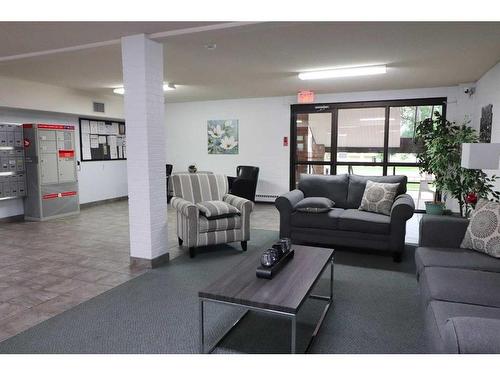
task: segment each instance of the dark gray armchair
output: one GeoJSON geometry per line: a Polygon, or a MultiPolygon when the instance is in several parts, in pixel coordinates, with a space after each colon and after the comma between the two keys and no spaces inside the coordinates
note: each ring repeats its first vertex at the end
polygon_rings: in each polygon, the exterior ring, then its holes
{"type": "Polygon", "coordinates": [[[406,230],[406,221],[412,217],[414,212],[414,203],[412,197],[406,194],[407,176],[362,176],[345,174],[333,176],[309,175],[302,175],[297,189],[289,192],[277,198],[275,204],[280,213],[280,237],[289,237],[295,242],[333,245],[373,249],[391,253],[395,261],[400,261],[404,245],[406,230]],[[358,210],[368,180],[379,182],[400,183],[397,196],[392,207],[390,216],[358,210]],[[306,197],[327,197],[335,202],[334,208],[326,213],[307,213],[295,211],[296,204],[306,197]]]}

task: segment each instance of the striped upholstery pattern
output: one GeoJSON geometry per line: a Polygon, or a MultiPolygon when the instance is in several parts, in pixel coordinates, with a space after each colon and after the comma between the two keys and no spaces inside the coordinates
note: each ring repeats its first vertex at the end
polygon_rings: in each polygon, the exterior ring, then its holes
{"type": "Polygon", "coordinates": [[[208,201],[202,202],[196,204],[202,215],[208,218],[213,218],[230,215],[240,214],[240,210],[234,206],[226,202],[222,201],[208,201]]]}
{"type": "Polygon", "coordinates": [[[200,233],[205,233],[207,232],[236,229],[240,229],[242,220],[239,215],[234,216],[225,218],[213,219],[207,219],[206,217],[200,216],[199,221],[199,229],[200,233]]]}
{"type": "Polygon", "coordinates": [[[197,203],[207,201],[222,200],[223,196],[228,193],[228,183],[226,175],[214,174],[179,174],[177,175],[172,175],[173,192],[175,197],[180,197],[193,203],[197,203]]]}
{"type": "Polygon", "coordinates": [[[184,242],[186,247],[196,247],[240,241],[246,241],[250,239],[250,215],[253,208],[253,203],[246,199],[227,194],[228,186],[226,176],[213,174],[181,174],[172,176],[172,183],[174,191],[174,197],[171,201],[171,205],[177,210],[177,234],[184,242]],[[208,219],[200,215],[200,211],[196,204],[202,201],[223,201],[237,208],[241,214],[233,217],[216,219],[208,219]]]}

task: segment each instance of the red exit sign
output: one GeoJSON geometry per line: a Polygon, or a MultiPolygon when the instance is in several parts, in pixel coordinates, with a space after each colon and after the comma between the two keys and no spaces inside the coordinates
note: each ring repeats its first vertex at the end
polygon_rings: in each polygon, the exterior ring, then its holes
{"type": "Polygon", "coordinates": [[[314,97],[315,95],[313,91],[309,91],[303,90],[305,91],[300,91],[297,95],[298,104],[299,103],[301,104],[306,103],[313,103],[314,101],[314,97]]]}

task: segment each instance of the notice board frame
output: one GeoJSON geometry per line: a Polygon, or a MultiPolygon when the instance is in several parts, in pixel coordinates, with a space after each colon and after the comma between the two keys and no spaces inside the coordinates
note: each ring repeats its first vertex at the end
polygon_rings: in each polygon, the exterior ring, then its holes
{"type": "MultiPolygon", "coordinates": [[[[124,131],[121,135],[125,137],[125,142],[127,137],[126,129],[126,125],[124,121],[118,120],[113,120],[98,118],[79,117],[79,132],[80,154],[80,162],[107,161],[112,161],[127,160],[127,158],[125,157],[112,159],[110,158],[99,157],[95,157],[91,156],[91,159],[85,159],[83,155],[82,126],[82,121],[92,121],[103,122],[107,125],[111,125],[113,123],[119,124],[119,127],[123,127],[124,131]]],[[[95,133],[90,133],[93,134],[95,133]]]]}

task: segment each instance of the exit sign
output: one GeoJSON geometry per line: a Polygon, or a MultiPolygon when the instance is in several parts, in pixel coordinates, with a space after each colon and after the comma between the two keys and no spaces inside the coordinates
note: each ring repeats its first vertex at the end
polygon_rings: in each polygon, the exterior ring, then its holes
{"type": "Polygon", "coordinates": [[[314,101],[314,92],[312,91],[300,91],[297,95],[298,103],[302,104],[305,103],[313,103],[314,101]]]}

